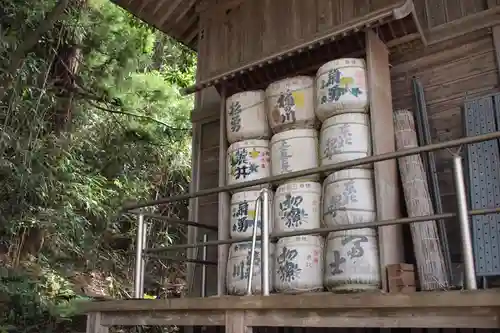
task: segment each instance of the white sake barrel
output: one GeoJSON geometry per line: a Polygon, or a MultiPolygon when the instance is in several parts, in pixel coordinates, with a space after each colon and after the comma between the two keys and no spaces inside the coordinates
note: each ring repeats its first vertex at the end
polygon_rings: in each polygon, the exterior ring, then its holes
{"type": "Polygon", "coordinates": [[[274,206],[274,220],[276,230],[284,232],[320,228],[321,196],[322,188],[320,183],[316,182],[291,182],[279,186],[276,191],[274,206]]]}
{"type": "Polygon", "coordinates": [[[371,228],[332,232],[327,237],[325,261],[325,268],[324,283],[326,288],[331,291],[353,291],[360,290],[379,289],[381,281],[379,263],[378,244],[376,230],[371,228]]]}
{"type": "Polygon", "coordinates": [[[275,255],[276,259],[274,268],[275,270],[274,280],[276,291],[284,293],[299,293],[323,290],[323,280],[324,264],[323,260],[324,248],[324,242],[321,236],[308,235],[306,236],[297,236],[282,238],[277,242],[275,255]]]}
{"type": "MultiPolygon", "coordinates": [[[[258,190],[246,191],[234,193],[231,198],[230,235],[232,239],[239,239],[249,237],[251,237],[253,233],[254,221],[257,220],[257,235],[261,235],[261,227],[262,221],[260,213],[256,218],[256,202],[261,192],[258,190]]],[[[269,224],[269,232],[271,233],[273,229],[273,217],[271,213],[269,224]]],[[[271,191],[269,196],[270,200],[269,205],[269,211],[271,211],[273,204],[273,195],[271,191]]]]}
{"type": "MultiPolygon", "coordinates": [[[[228,259],[226,281],[228,294],[235,295],[242,295],[246,294],[251,258],[251,241],[238,243],[230,245],[228,259]]],[[[255,294],[261,293],[261,242],[257,240],[256,244],[252,282],[252,293],[255,294]]],[[[274,268],[274,248],[275,250],[274,244],[269,244],[269,250],[270,254],[269,263],[269,275],[270,291],[274,290],[272,275],[274,268]]]]}
{"type": "Polygon", "coordinates": [[[369,118],[367,114],[357,113],[345,113],[328,118],[322,125],[320,137],[320,164],[323,166],[366,157],[371,155],[372,150],[369,123],[369,118]]]}
{"type": "Polygon", "coordinates": [[[336,114],[347,112],[360,112],[365,113],[368,111],[369,103],[368,97],[366,67],[364,59],[342,58],[327,63],[320,67],[316,76],[316,115],[322,121],[336,114]]]}
{"type": "Polygon", "coordinates": [[[323,221],[328,226],[334,226],[376,221],[376,210],[374,194],[373,175],[372,170],[366,169],[347,169],[330,174],[325,180],[323,184],[323,221]]]}
{"type": "MultiPolygon", "coordinates": [[[[274,135],[271,140],[271,156],[272,160],[271,164],[273,176],[285,174],[292,172],[318,167],[318,135],[316,130],[312,129],[295,129],[279,133],[274,135]]],[[[300,178],[300,180],[305,180],[315,181],[319,180],[319,174],[300,178]]]]}
{"type": "Polygon", "coordinates": [[[314,78],[305,76],[298,76],[277,81],[269,85],[265,92],[267,109],[270,126],[274,133],[277,133],[285,130],[299,128],[312,128],[316,126],[317,122],[314,110],[314,78]]]}
{"type": "Polygon", "coordinates": [[[226,107],[227,117],[226,121],[227,131],[227,140],[231,143],[252,139],[269,139],[271,134],[267,118],[265,106],[265,94],[263,90],[258,90],[254,91],[247,91],[235,94],[229,97],[226,101],[226,107]]]}
{"type": "MultiPolygon", "coordinates": [[[[246,140],[231,144],[228,149],[227,154],[227,184],[230,185],[251,181],[268,177],[271,175],[270,159],[269,140],[246,140]]],[[[260,188],[263,186],[256,186],[258,187],[246,188],[245,190],[260,188]]]]}

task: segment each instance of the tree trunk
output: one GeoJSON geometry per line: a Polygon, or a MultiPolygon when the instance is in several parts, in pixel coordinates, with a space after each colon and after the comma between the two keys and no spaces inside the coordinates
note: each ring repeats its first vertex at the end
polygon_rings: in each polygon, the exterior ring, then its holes
{"type": "Polygon", "coordinates": [[[81,59],[81,51],[77,46],[71,45],[63,45],[58,49],[58,53],[54,61],[52,68],[52,76],[58,100],[52,114],[52,130],[59,135],[69,130],[72,120],[72,115],[74,91],[76,88],[75,79],[81,59]]]}
{"type": "Polygon", "coordinates": [[[35,46],[43,35],[52,29],[57,20],[60,19],[68,5],[69,0],[60,0],[51,11],[47,15],[44,21],[42,21],[36,30],[28,34],[25,39],[16,49],[10,57],[10,63],[6,71],[4,79],[0,83],[0,99],[3,99],[4,95],[11,87],[16,73],[23,63],[27,53],[35,46]]]}
{"type": "MultiPolygon", "coordinates": [[[[74,92],[76,88],[76,78],[78,71],[79,65],[82,60],[82,52],[80,48],[81,42],[81,37],[74,31],[65,27],[60,27],[60,30],[63,34],[61,41],[62,41],[57,50],[57,54],[51,68],[51,77],[58,97],[58,101],[52,113],[51,123],[53,132],[59,135],[69,130],[72,121],[74,92]]],[[[87,0],[71,0],[69,7],[71,13],[75,16],[79,16],[85,9],[87,4],[87,0]]]]}
{"type": "MultiPolygon", "coordinates": [[[[63,34],[60,38],[61,42],[56,50],[57,54],[54,58],[51,68],[50,74],[51,82],[56,91],[57,101],[52,111],[49,115],[49,125],[46,130],[54,133],[58,136],[67,132],[70,128],[73,110],[73,97],[76,86],[76,77],[79,65],[81,61],[81,37],[76,34],[69,26],[65,26],[63,22],[58,22],[55,27],[59,32],[63,34]]],[[[30,228],[23,232],[17,262],[26,260],[31,256],[36,258],[43,247],[46,230],[39,228],[30,228]]],[[[71,0],[69,4],[68,9],[75,19],[85,10],[87,0],[71,0]]]]}
{"type": "Polygon", "coordinates": [[[163,63],[164,50],[166,35],[163,33],[158,31],[156,34],[156,40],[154,49],[153,60],[151,67],[152,70],[156,70],[160,71],[162,67],[163,63]]]}

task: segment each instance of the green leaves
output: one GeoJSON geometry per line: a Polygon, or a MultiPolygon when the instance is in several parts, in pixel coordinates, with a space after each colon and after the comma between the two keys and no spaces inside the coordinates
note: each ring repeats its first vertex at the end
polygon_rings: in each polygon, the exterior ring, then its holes
{"type": "MultiPolygon", "coordinates": [[[[196,55],[169,37],[157,32],[107,0],[90,0],[80,9],[73,8],[57,23],[57,27],[44,35],[19,69],[12,88],[0,104],[0,240],[8,249],[8,279],[0,282],[0,293],[9,295],[12,310],[5,313],[0,329],[22,327],[27,332],[51,332],[55,323],[72,315],[79,300],[79,290],[64,276],[94,270],[114,283],[106,291],[117,297],[130,291],[133,258],[127,255],[135,234],[135,218],[118,214],[124,200],[146,200],[183,193],[189,188],[191,163],[190,149],[192,97],[180,97],[179,88],[193,84],[196,67],[196,55]],[[52,67],[62,41],[73,43],[81,52],[74,78],[74,90],[61,92],[53,76],[52,67]],[[55,134],[51,131],[54,112],[68,96],[74,97],[68,105],[73,119],[68,131],[55,134]],[[32,259],[23,253],[31,245],[30,230],[42,230],[41,248],[32,259]],[[39,267],[35,270],[20,269],[28,262],[39,267]]],[[[55,4],[55,0],[46,0],[33,3],[17,0],[0,0],[0,80],[9,62],[9,56],[29,30],[33,30],[55,4]]],[[[177,242],[185,237],[183,228],[157,223],[148,235],[148,246],[177,242]]],[[[187,218],[187,202],[161,206],[156,212],[174,218],[187,218]]],[[[153,276],[169,275],[183,267],[165,264],[147,266],[153,276]]],[[[158,286],[169,282],[158,281],[158,286]]]]}

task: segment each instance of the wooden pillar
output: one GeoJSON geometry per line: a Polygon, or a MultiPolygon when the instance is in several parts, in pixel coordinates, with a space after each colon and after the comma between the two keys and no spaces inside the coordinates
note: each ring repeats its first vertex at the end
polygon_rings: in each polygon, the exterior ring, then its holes
{"type": "MultiPolygon", "coordinates": [[[[373,151],[374,156],[395,151],[395,142],[393,120],[393,114],[389,60],[389,53],[387,47],[371,29],[366,31],[366,53],[369,97],[370,101],[371,132],[373,151]]],[[[374,163],[375,192],[376,196],[377,219],[382,220],[401,218],[401,206],[399,178],[396,159],[374,163]]],[[[388,292],[386,265],[404,262],[403,238],[401,225],[378,227],[381,278],[382,276],[382,289],[388,292]]]]}
{"type": "MultiPolygon", "coordinates": [[[[193,193],[199,191],[200,175],[201,134],[202,127],[200,123],[196,121],[192,121],[192,129],[193,133],[192,138],[192,160],[191,164],[192,168],[191,175],[191,181],[189,189],[190,193],[193,193]]],[[[187,263],[187,288],[188,296],[200,296],[199,294],[193,295],[192,290],[197,268],[200,266],[193,263],[187,263]]],[[[189,211],[188,218],[189,220],[198,222],[198,216],[199,198],[193,198],[189,200],[189,211]]],[[[202,111],[202,99],[203,95],[202,91],[197,91],[195,94],[194,108],[191,114],[191,118],[193,119],[193,114],[202,111]]],[[[187,243],[193,243],[197,242],[199,232],[198,228],[192,226],[188,226],[188,230],[187,243]]],[[[198,67],[196,73],[196,82],[200,82],[204,61],[201,48],[197,56],[198,67]]],[[[190,248],[186,250],[187,258],[192,259],[196,259],[197,255],[200,251],[200,249],[190,248]]],[[[207,43],[204,42],[203,33],[198,34],[198,45],[205,48],[207,43]]],[[[200,31],[205,26],[200,23],[200,31]]]]}
{"type": "Polygon", "coordinates": [[[88,315],[87,313],[87,318],[86,333],[108,333],[109,331],[108,327],[104,326],[101,325],[101,313],[89,313],[88,315]]]}
{"type": "MultiPolygon", "coordinates": [[[[219,143],[219,187],[225,186],[227,181],[226,162],[226,157],[228,145],[226,127],[226,89],[223,87],[220,94],[220,120],[219,143]]],[[[230,200],[229,193],[223,192],[218,194],[218,240],[225,240],[229,238],[229,208],[230,200]]],[[[226,271],[228,255],[228,245],[218,245],[218,271],[217,288],[219,296],[226,294],[226,271]]]]}
{"type": "MultiPolygon", "coordinates": [[[[192,142],[192,164],[191,181],[189,189],[191,194],[199,190],[200,172],[200,151],[201,129],[199,122],[193,122],[192,127],[193,131],[192,142]]],[[[187,263],[187,281],[188,285],[187,287],[189,296],[201,296],[192,294],[192,285],[196,272],[196,268],[200,266],[192,263],[187,263]]],[[[198,198],[193,198],[189,200],[189,211],[188,218],[189,220],[198,222],[198,208],[199,202],[198,198]]],[[[188,243],[193,243],[197,242],[199,232],[197,227],[189,226],[187,240],[188,243]]],[[[192,259],[196,259],[198,251],[194,248],[189,248],[187,251],[187,258],[192,259]]]]}
{"type": "Polygon", "coordinates": [[[225,333],[252,333],[252,328],[246,326],[245,319],[245,311],[226,311],[225,320],[225,333]]]}
{"type": "MultiPolygon", "coordinates": [[[[491,28],[492,33],[492,37],[495,51],[496,62],[497,66],[497,71],[500,78],[500,25],[496,25],[491,28]]],[[[494,7],[497,6],[496,0],[487,0],[487,5],[489,9],[494,7]]]]}

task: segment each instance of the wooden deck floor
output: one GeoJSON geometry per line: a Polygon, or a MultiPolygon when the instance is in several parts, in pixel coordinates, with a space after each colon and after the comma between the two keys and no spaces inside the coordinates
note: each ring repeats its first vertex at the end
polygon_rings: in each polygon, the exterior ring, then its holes
{"type": "MultiPolygon", "coordinates": [[[[202,298],[190,298],[159,300],[125,300],[93,302],[82,306],[82,311],[91,315],[96,324],[103,328],[116,325],[132,326],[137,325],[220,326],[226,326],[226,332],[241,333],[243,328],[255,326],[318,327],[365,327],[466,328],[500,328],[500,290],[420,292],[408,294],[362,293],[352,294],[313,293],[302,295],[247,296],[243,297],[230,296],[202,298]]],[[[91,330],[87,332],[104,332],[101,330],[91,330]]]]}

